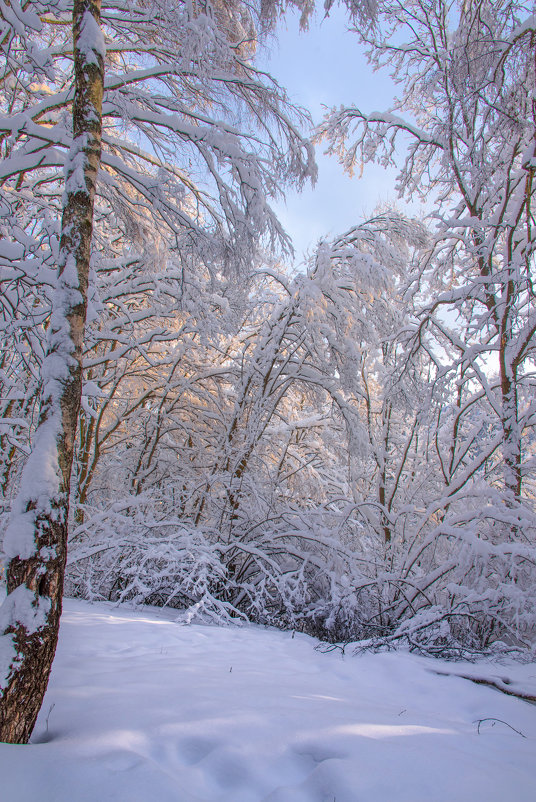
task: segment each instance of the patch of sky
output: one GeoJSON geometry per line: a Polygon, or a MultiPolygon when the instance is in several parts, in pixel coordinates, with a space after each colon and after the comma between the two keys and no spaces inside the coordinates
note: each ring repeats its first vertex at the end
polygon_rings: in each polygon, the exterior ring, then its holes
{"type": "MultiPolygon", "coordinates": [[[[342,8],[334,7],[328,18],[320,14],[313,18],[307,31],[299,31],[299,14],[288,13],[280,21],[274,38],[259,55],[259,64],[285,87],[292,101],[308,109],[316,125],[321,121],[326,110],[334,106],[357,106],[366,111],[387,110],[393,102],[394,85],[388,76],[373,71],[356,36],[347,30],[347,14],[342,8]]],[[[360,175],[357,171],[352,178],[346,174],[336,158],[325,154],[326,147],[322,142],[316,146],[319,175],[315,188],[308,186],[302,191],[288,191],[286,200],[275,204],[275,208],[284,226],[293,238],[297,262],[303,259],[304,253],[312,249],[320,239],[340,234],[371,214],[378,205],[384,203],[398,203],[395,188],[396,170],[367,164],[360,175]]]]}

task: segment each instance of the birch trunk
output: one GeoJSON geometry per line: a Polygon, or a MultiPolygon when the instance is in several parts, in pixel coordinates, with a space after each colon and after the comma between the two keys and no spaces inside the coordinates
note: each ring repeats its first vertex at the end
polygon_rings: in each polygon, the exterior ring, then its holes
{"type": "Polygon", "coordinates": [[[57,289],[53,303],[47,352],[42,369],[43,388],[41,397],[40,418],[32,452],[25,467],[11,523],[6,534],[5,551],[9,560],[7,570],[7,597],[0,611],[0,718],[0,740],[12,743],[26,743],[30,737],[46,690],[58,637],[66,556],[70,482],[74,443],[82,389],[81,364],[85,322],[95,187],[101,152],[101,117],[104,70],[104,41],[100,27],[100,0],[74,0],[73,15],[75,90],[73,105],[73,143],[67,160],[57,289]]]}

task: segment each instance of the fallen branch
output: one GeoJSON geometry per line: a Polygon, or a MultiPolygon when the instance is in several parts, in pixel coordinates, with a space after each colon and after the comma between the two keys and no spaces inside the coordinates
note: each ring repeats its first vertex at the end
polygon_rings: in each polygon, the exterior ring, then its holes
{"type": "Polygon", "coordinates": [[[530,703],[536,704],[536,696],[520,689],[516,689],[513,685],[512,681],[508,678],[499,678],[495,679],[488,677],[474,676],[457,672],[429,669],[433,673],[444,676],[453,676],[472,681],[477,684],[482,684],[496,689],[505,694],[519,698],[530,703]]]}

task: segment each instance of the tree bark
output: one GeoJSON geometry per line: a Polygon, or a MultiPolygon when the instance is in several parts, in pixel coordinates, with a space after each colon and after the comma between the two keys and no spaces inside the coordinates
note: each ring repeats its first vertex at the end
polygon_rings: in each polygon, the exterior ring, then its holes
{"type": "Polygon", "coordinates": [[[8,558],[7,577],[8,595],[0,611],[1,653],[5,675],[0,674],[0,741],[25,744],[30,738],[47,686],[58,637],[66,557],[70,483],[74,444],[82,390],[82,359],[95,189],[101,153],[101,123],[104,70],[104,41],[100,27],[100,0],[74,0],[73,24],[75,88],[73,104],[73,141],[66,165],[64,203],[58,272],[58,284],[53,303],[46,357],[42,367],[43,384],[39,422],[32,451],[24,470],[12,520],[6,534],[5,549],[8,558]]]}

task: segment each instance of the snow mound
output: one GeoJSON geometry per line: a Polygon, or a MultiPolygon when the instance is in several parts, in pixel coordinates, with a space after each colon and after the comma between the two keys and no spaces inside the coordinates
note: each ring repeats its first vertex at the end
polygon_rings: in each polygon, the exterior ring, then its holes
{"type": "MultiPolygon", "coordinates": [[[[66,600],[57,655],[45,702],[30,746],[0,745],[1,798],[13,802],[108,802],[357,802],[502,802],[535,800],[536,711],[535,706],[458,677],[437,675],[436,670],[459,668],[403,653],[352,656],[315,651],[316,641],[306,636],[252,626],[224,627],[176,624],[173,611],[131,611],[109,605],[66,600]]],[[[502,665],[498,671],[526,684],[536,676],[536,665],[502,665]]],[[[479,666],[481,673],[498,670],[488,664],[479,666]]]]}

